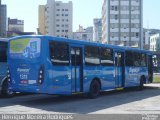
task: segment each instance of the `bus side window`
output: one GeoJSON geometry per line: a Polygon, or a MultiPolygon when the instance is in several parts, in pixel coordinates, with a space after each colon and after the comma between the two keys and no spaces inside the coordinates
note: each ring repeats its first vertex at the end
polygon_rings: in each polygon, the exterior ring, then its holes
{"type": "Polygon", "coordinates": [[[125,60],[126,66],[134,66],[133,53],[129,51],[127,51],[125,57],[126,62],[125,60]]]}
{"type": "Polygon", "coordinates": [[[0,62],[7,62],[7,42],[0,42],[0,62]]]}
{"type": "Polygon", "coordinates": [[[147,64],[147,59],[145,58],[147,58],[145,54],[135,52],[129,51],[127,51],[126,54],[126,59],[125,57],[126,61],[126,66],[142,67],[145,67],[147,64]]]}
{"type": "Polygon", "coordinates": [[[83,63],[82,62],[81,50],[78,48],[75,49],[71,48],[71,65],[74,66],[79,66],[83,63]]]}
{"type": "Polygon", "coordinates": [[[87,46],[85,48],[85,65],[94,66],[99,66],[100,64],[100,58],[99,51],[99,47],[87,46]]]}
{"type": "Polygon", "coordinates": [[[113,66],[113,50],[106,48],[102,48],[100,49],[101,55],[101,65],[104,66],[113,66]]]}
{"type": "Polygon", "coordinates": [[[69,65],[69,47],[67,43],[59,42],[55,42],[51,41],[50,43],[49,41],[50,54],[50,58],[53,65],[59,65],[60,66],[65,65],[69,65]]]}

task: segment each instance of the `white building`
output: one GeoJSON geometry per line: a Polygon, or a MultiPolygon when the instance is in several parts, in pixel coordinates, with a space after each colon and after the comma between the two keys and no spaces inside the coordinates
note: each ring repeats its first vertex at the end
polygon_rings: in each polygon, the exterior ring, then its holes
{"type": "Polygon", "coordinates": [[[81,26],[79,26],[79,29],[75,32],[73,34],[73,39],[78,40],[84,40],[89,41],[93,41],[93,27],[89,27],[85,29],[81,26]]]}
{"type": "Polygon", "coordinates": [[[98,42],[100,42],[101,44],[102,40],[102,19],[94,19],[93,22],[94,26],[93,24],[93,41],[98,42]]]}
{"type": "Polygon", "coordinates": [[[118,45],[122,45],[126,46],[137,47],[142,48],[143,44],[143,22],[142,24],[143,18],[143,12],[142,14],[143,8],[143,0],[104,0],[103,6],[102,9],[102,42],[104,43],[118,45]]]}
{"type": "Polygon", "coordinates": [[[150,37],[150,50],[153,51],[160,51],[160,33],[156,33],[158,34],[155,34],[151,36],[150,37]]]}
{"type": "Polygon", "coordinates": [[[24,20],[12,19],[8,18],[8,31],[19,32],[24,32],[24,20]]]}
{"type": "Polygon", "coordinates": [[[49,35],[53,36],[62,37],[72,38],[72,27],[73,19],[72,21],[73,17],[73,6],[71,1],[67,3],[63,3],[60,1],[51,0],[47,0],[46,11],[45,16],[46,34],[49,35]]]}

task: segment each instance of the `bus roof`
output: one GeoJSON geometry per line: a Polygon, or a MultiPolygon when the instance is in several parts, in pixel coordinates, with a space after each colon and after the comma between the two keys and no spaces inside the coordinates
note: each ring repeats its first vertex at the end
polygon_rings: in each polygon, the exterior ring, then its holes
{"type": "Polygon", "coordinates": [[[7,42],[10,40],[7,38],[0,38],[0,41],[7,42]]]}
{"type": "Polygon", "coordinates": [[[92,45],[101,47],[105,47],[112,48],[116,50],[123,51],[134,51],[144,53],[151,55],[154,53],[151,51],[146,50],[142,50],[138,48],[134,48],[123,46],[119,46],[108,44],[104,44],[95,42],[91,42],[83,40],[77,40],[65,38],[56,37],[52,36],[42,35],[24,35],[22,36],[14,37],[8,40],[23,38],[28,37],[30,38],[35,37],[43,38],[41,37],[48,38],[49,42],[50,41],[54,40],[64,42],[69,42],[73,44],[88,45],[92,45]]]}

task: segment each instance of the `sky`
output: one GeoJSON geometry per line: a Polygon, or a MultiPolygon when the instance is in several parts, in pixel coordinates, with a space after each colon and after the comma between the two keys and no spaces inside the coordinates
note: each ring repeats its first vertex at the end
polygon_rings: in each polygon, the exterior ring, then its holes
{"type": "MultiPolygon", "coordinates": [[[[27,32],[36,32],[36,28],[38,28],[38,6],[41,5],[45,5],[47,2],[47,0],[2,0],[2,4],[6,4],[7,6],[7,17],[9,17],[12,19],[16,18],[20,20],[24,20],[24,31],[27,32]]],[[[93,19],[96,18],[101,18],[101,11],[103,0],[58,0],[61,1],[65,2],[72,1],[73,3],[73,31],[75,31],[77,30],[79,25],[82,25],[84,28],[89,26],[93,26],[93,19]]],[[[160,0],[143,0],[143,26],[146,28],[151,28],[160,29],[160,0]]]]}

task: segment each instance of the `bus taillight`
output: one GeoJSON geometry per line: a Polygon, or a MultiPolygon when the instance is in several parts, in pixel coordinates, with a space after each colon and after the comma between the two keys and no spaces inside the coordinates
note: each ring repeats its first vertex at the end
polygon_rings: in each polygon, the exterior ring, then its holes
{"type": "Polygon", "coordinates": [[[11,82],[11,77],[9,67],[7,70],[7,79],[10,84],[11,82]]]}
{"type": "Polygon", "coordinates": [[[42,84],[44,81],[44,65],[41,65],[39,70],[38,79],[38,84],[42,84]]]}

